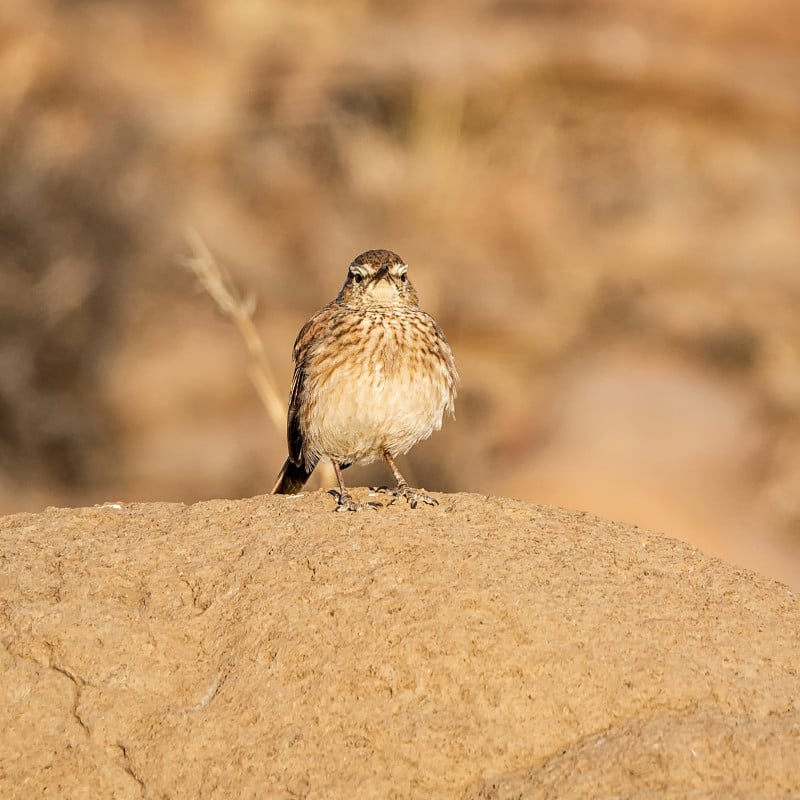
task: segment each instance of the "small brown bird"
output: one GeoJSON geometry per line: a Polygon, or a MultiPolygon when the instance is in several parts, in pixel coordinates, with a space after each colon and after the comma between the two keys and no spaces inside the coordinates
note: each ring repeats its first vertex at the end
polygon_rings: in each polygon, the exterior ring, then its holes
{"type": "Polygon", "coordinates": [[[408,485],[393,460],[440,428],[445,411],[453,414],[458,376],[451,348],[434,318],[419,309],[417,294],[407,275],[408,267],[398,255],[388,250],[370,250],[358,256],[350,265],[346,281],[336,299],[317,312],[302,328],[293,346],[294,370],[287,424],[289,454],[272,491],[274,495],[299,492],[321,458],[331,459],[339,484],[337,511],[376,508],[378,503],[357,504],[344,485],[341,471],[352,464],[366,464],[384,457],[397,483],[391,503],[403,496],[415,509],[419,502],[436,505],[435,499],[408,485]]]}

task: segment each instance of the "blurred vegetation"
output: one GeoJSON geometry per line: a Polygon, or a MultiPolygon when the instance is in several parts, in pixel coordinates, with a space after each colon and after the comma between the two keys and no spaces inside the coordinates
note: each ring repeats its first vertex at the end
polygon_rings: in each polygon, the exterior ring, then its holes
{"type": "MultiPolygon", "coordinates": [[[[667,531],[782,576],[800,581],[800,231],[800,6],[791,0],[522,2],[449,3],[188,1],[179,3],[30,0],[0,9],[0,511],[115,499],[193,499],[265,492],[283,459],[283,432],[272,427],[247,379],[247,356],[231,328],[179,267],[187,225],[196,228],[239,284],[260,298],[255,317],[277,375],[288,392],[292,338],[310,313],[336,294],[351,257],[369,247],[390,247],[408,259],[425,308],[436,315],[454,345],[464,380],[454,423],[410,455],[409,469],[428,489],[489,491],[584,507],[667,531]]],[[[367,470],[363,482],[386,479],[367,470]]]]}

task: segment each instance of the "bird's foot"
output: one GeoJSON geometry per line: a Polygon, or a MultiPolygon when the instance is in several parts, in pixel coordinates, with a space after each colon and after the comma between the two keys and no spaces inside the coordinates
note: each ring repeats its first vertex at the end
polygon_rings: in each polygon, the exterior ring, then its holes
{"type": "Polygon", "coordinates": [[[337,499],[337,505],[335,509],[336,512],[351,511],[355,512],[369,509],[374,511],[384,506],[380,503],[374,502],[356,503],[349,492],[340,492],[332,488],[328,493],[337,499]]]}
{"type": "Polygon", "coordinates": [[[405,498],[413,510],[416,509],[419,503],[433,506],[438,505],[438,501],[434,498],[417,489],[410,487],[404,482],[399,484],[396,488],[381,487],[376,489],[376,491],[393,495],[389,505],[394,505],[400,497],[405,498]]]}

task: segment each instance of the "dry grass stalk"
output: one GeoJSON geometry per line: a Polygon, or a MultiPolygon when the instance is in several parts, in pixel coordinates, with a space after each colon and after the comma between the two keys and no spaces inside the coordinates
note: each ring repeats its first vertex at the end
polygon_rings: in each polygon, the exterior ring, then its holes
{"type": "Polygon", "coordinates": [[[277,385],[267,359],[263,343],[252,318],[255,307],[255,298],[252,294],[247,297],[241,295],[228,272],[216,262],[202,238],[195,230],[187,232],[187,239],[192,255],[182,260],[184,265],[196,276],[202,286],[222,311],[235,325],[244,340],[250,359],[248,374],[270,419],[279,431],[285,430],[287,409],[277,389],[277,385]]]}

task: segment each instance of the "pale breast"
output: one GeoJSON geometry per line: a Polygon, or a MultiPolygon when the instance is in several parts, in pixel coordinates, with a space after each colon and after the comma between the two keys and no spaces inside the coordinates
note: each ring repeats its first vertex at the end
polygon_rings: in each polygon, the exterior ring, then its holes
{"type": "Polygon", "coordinates": [[[445,411],[452,412],[457,378],[451,351],[431,317],[421,311],[362,314],[345,328],[332,329],[331,335],[336,334],[337,347],[323,358],[323,348],[329,351],[331,339],[322,336],[318,350],[307,362],[305,389],[308,413],[305,428],[306,448],[318,456],[333,458],[343,462],[364,463],[378,459],[387,451],[393,455],[404,454],[415,444],[440,428],[445,411]]]}

